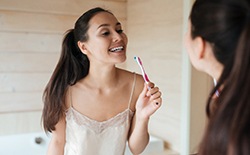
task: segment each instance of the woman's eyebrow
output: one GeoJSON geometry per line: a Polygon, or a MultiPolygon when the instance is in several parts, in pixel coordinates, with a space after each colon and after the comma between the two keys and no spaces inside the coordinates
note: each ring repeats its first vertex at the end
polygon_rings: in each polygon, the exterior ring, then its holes
{"type": "MultiPolygon", "coordinates": [[[[100,24],[102,25],[98,26],[97,30],[98,29],[101,27],[106,27],[111,25],[109,24],[100,24]]],[[[117,22],[116,25],[117,26],[121,25],[121,23],[119,22],[117,22]]]]}

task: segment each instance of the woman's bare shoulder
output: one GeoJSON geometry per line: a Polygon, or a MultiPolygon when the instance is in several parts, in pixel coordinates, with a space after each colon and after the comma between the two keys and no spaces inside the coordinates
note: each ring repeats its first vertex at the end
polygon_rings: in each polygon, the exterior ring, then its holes
{"type": "Polygon", "coordinates": [[[131,109],[134,110],[135,108],[135,104],[138,98],[138,97],[142,91],[144,86],[144,81],[142,75],[138,74],[137,73],[126,70],[120,69],[121,74],[124,79],[122,80],[128,81],[125,83],[129,84],[129,88],[130,88],[134,86],[133,96],[131,105],[131,109]],[[135,85],[133,85],[134,83],[135,81],[135,85]]]}
{"type": "Polygon", "coordinates": [[[118,69],[120,73],[121,76],[125,78],[129,81],[130,81],[130,82],[134,80],[134,76],[136,76],[136,87],[140,87],[142,90],[144,83],[144,81],[142,75],[138,74],[135,72],[130,71],[128,70],[122,69],[118,69]]]}

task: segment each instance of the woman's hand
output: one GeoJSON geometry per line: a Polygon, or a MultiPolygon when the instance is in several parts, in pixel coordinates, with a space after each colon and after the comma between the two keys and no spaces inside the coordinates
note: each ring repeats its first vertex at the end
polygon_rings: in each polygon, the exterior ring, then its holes
{"type": "Polygon", "coordinates": [[[139,117],[143,119],[149,119],[150,116],[160,107],[162,103],[161,92],[160,92],[158,87],[154,87],[154,83],[150,82],[147,84],[145,83],[142,91],[138,98],[136,105],[136,111],[137,117],[139,117]]]}

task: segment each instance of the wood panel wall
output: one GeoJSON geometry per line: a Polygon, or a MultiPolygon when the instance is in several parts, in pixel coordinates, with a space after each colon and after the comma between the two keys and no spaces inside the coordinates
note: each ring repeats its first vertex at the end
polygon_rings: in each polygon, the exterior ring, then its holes
{"type": "Polygon", "coordinates": [[[185,50],[183,46],[183,38],[184,34],[187,30],[186,26],[188,21],[188,17],[193,0],[179,0],[175,1],[167,0],[128,0],[127,23],[129,42],[127,68],[131,69],[140,73],[140,71],[137,65],[133,60],[133,56],[140,56],[144,63],[144,65],[149,77],[155,84],[159,86],[163,94],[163,106],[151,117],[149,129],[151,134],[162,139],[166,142],[166,147],[177,152],[171,154],[179,154],[184,155],[196,152],[202,135],[205,124],[205,105],[209,90],[211,89],[211,79],[206,75],[197,71],[192,68],[185,50]]]}
{"type": "Polygon", "coordinates": [[[148,73],[149,79],[159,86],[163,94],[163,105],[151,118],[149,127],[150,133],[165,140],[169,148],[179,151],[180,150],[181,110],[181,82],[182,74],[181,76],[182,64],[182,49],[183,5],[183,1],[161,0],[128,0],[128,11],[127,22],[129,41],[129,49],[128,53],[130,58],[127,64],[128,68],[134,69],[140,73],[140,71],[137,65],[131,58],[136,55],[141,57],[144,63],[145,69],[148,73]]]}

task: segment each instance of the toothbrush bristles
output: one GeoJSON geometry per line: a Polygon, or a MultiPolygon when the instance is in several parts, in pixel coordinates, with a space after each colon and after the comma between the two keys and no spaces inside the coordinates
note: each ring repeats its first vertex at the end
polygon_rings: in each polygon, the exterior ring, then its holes
{"type": "Polygon", "coordinates": [[[145,72],[142,62],[139,57],[135,56],[134,58],[136,62],[137,62],[141,69],[143,77],[145,81],[145,82],[149,82],[149,79],[146,73],[145,72]]]}

